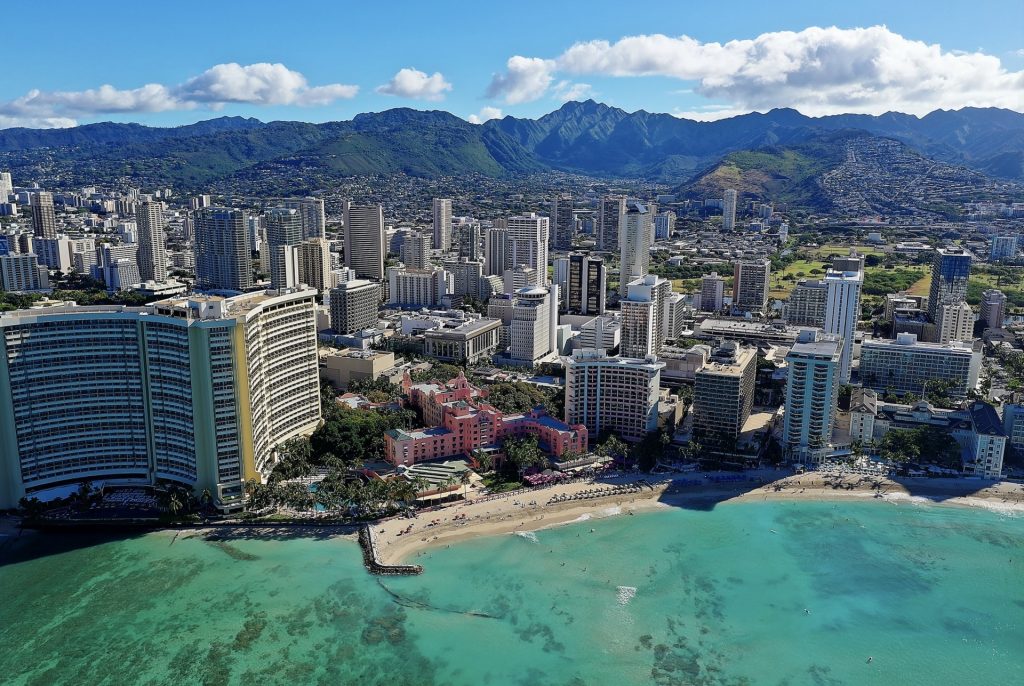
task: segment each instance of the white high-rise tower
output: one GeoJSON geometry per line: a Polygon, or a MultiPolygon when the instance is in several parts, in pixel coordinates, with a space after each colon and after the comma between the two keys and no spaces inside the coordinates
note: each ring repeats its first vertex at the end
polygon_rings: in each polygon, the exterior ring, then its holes
{"type": "Polygon", "coordinates": [[[507,221],[507,229],[511,253],[511,264],[513,268],[519,266],[526,266],[534,269],[535,285],[540,286],[545,286],[547,282],[548,242],[550,225],[549,218],[540,216],[535,213],[527,215],[510,217],[507,221]]]}
{"type": "Polygon", "coordinates": [[[620,227],[620,295],[626,296],[629,284],[647,274],[650,266],[650,249],[653,227],[651,214],[645,204],[635,201],[629,201],[620,227]]]}
{"type": "Polygon", "coordinates": [[[433,248],[445,251],[450,250],[452,243],[451,229],[452,225],[452,200],[445,198],[435,198],[433,201],[433,248]]]}
{"type": "Polygon", "coordinates": [[[732,231],[735,227],[737,204],[737,191],[734,189],[727,189],[724,191],[723,208],[723,230],[728,231],[732,231]]]}
{"type": "Polygon", "coordinates": [[[832,268],[827,271],[824,281],[827,289],[824,329],[826,333],[835,334],[841,337],[841,354],[839,370],[839,382],[843,384],[848,383],[850,379],[854,340],[860,315],[860,302],[864,276],[863,269],[863,257],[853,254],[848,258],[837,258],[832,268]]]}
{"type": "Polygon", "coordinates": [[[165,249],[162,208],[160,203],[153,201],[150,196],[143,196],[142,202],[137,205],[135,213],[139,239],[137,254],[137,261],[141,280],[146,281],[164,282],[167,278],[167,259],[165,249]]]}

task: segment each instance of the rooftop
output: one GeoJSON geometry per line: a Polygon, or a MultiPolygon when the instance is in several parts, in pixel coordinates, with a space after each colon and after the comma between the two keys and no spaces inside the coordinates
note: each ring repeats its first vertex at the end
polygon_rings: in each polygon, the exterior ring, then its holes
{"type": "Polygon", "coordinates": [[[988,403],[977,401],[970,405],[969,412],[976,432],[982,434],[1000,436],[1005,436],[1004,432],[1003,425],[994,407],[988,403]]]}

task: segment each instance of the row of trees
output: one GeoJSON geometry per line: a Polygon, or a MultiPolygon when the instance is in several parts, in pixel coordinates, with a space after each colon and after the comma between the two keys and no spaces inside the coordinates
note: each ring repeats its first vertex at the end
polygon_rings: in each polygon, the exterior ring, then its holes
{"type": "Polygon", "coordinates": [[[892,429],[888,431],[878,445],[880,456],[895,463],[902,464],[909,462],[916,462],[922,459],[950,468],[959,469],[961,450],[955,439],[946,432],[925,427],[910,429],[892,429]]]}
{"type": "Polygon", "coordinates": [[[311,512],[318,508],[324,511],[359,517],[376,517],[388,514],[410,505],[415,501],[417,492],[426,485],[400,478],[387,480],[354,478],[333,471],[312,490],[302,482],[296,481],[284,482],[272,479],[263,485],[254,480],[246,482],[246,492],[249,498],[247,506],[250,511],[263,511],[271,508],[284,507],[301,512],[311,512]]]}
{"type": "Polygon", "coordinates": [[[419,423],[416,413],[407,409],[384,411],[368,411],[356,410],[336,402],[335,393],[329,385],[325,385],[321,397],[324,419],[324,424],[316,430],[309,440],[310,448],[309,461],[313,467],[330,467],[335,464],[353,466],[384,459],[384,432],[393,429],[411,429],[419,423]]]}
{"type": "Polygon", "coordinates": [[[561,417],[564,413],[564,392],[560,387],[547,391],[536,385],[524,382],[500,382],[487,387],[488,396],[487,401],[503,413],[511,414],[528,412],[538,406],[543,406],[551,416],[561,417]]]}

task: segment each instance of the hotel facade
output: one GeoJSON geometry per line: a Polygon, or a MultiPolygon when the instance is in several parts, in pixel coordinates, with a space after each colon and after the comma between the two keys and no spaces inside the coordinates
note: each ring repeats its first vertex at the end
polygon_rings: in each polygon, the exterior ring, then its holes
{"type": "Polygon", "coordinates": [[[209,492],[222,510],[241,506],[244,482],[267,474],[276,462],[275,447],[293,437],[310,433],[321,423],[316,336],[316,292],[306,289],[279,294],[272,291],[231,297],[199,296],[170,299],[139,308],[119,306],[57,307],[0,314],[0,507],[14,507],[19,499],[87,481],[144,484],[169,481],[209,492]]]}

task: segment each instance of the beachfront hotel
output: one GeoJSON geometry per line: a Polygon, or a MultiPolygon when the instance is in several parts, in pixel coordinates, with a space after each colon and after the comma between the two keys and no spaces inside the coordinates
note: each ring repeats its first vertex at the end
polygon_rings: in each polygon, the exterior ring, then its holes
{"type": "Polygon", "coordinates": [[[243,482],[267,474],[275,463],[275,447],[295,436],[311,433],[321,422],[316,335],[316,291],[306,290],[256,292],[228,298],[204,295],[168,299],[146,306],[51,307],[0,313],[0,508],[14,507],[22,496],[64,490],[83,481],[148,484],[169,480],[199,490],[209,489],[216,505],[225,510],[241,506],[243,482]]]}
{"type": "Polygon", "coordinates": [[[783,429],[783,448],[787,457],[793,461],[817,463],[823,459],[831,441],[841,375],[841,361],[844,348],[842,338],[835,334],[823,334],[813,328],[801,332],[796,344],[792,347],[785,358],[788,366],[783,429]]]}
{"type": "Polygon", "coordinates": [[[701,444],[715,449],[732,451],[752,410],[756,369],[756,347],[742,347],[734,341],[726,341],[711,352],[710,360],[695,375],[693,410],[693,435],[701,444]]]}
{"type": "Polygon", "coordinates": [[[453,456],[470,456],[475,450],[495,448],[504,438],[536,435],[540,448],[558,458],[569,451],[583,454],[588,448],[588,432],[585,426],[568,424],[538,409],[522,414],[505,414],[486,402],[486,393],[470,384],[461,371],[459,376],[445,383],[434,382],[413,384],[407,373],[403,381],[403,390],[409,400],[409,404],[422,412],[427,427],[413,430],[393,429],[385,432],[385,456],[392,464],[409,466],[424,461],[453,456]]]}
{"type": "Polygon", "coordinates": [[[597,436],[606,431],[613,431],[625,440],[638,441],[657,429],[660,374],[665,365],[652,356],[643,359],[616,357],[609,357],[604,349],[576,349],[572,356],[561,358],[566,368],[565,415],[566,423],[584,425],[591,435],[597,436]]]}
{"type": "Polygon", "coordinates": [[[879,392],[891,392],[902,395],[908,393],[920,395],[927,391],[926,385],[933,380],[950,382],[949,395],[961,398],[977,386],[981,364],[981,352],[975,350],[970,343],[952,342],[944,344],[920,342],[915,334],[900,332],[895,340],[867,340],[862,344],[860,358],[860,378],[863,386],[879,392]]]}

